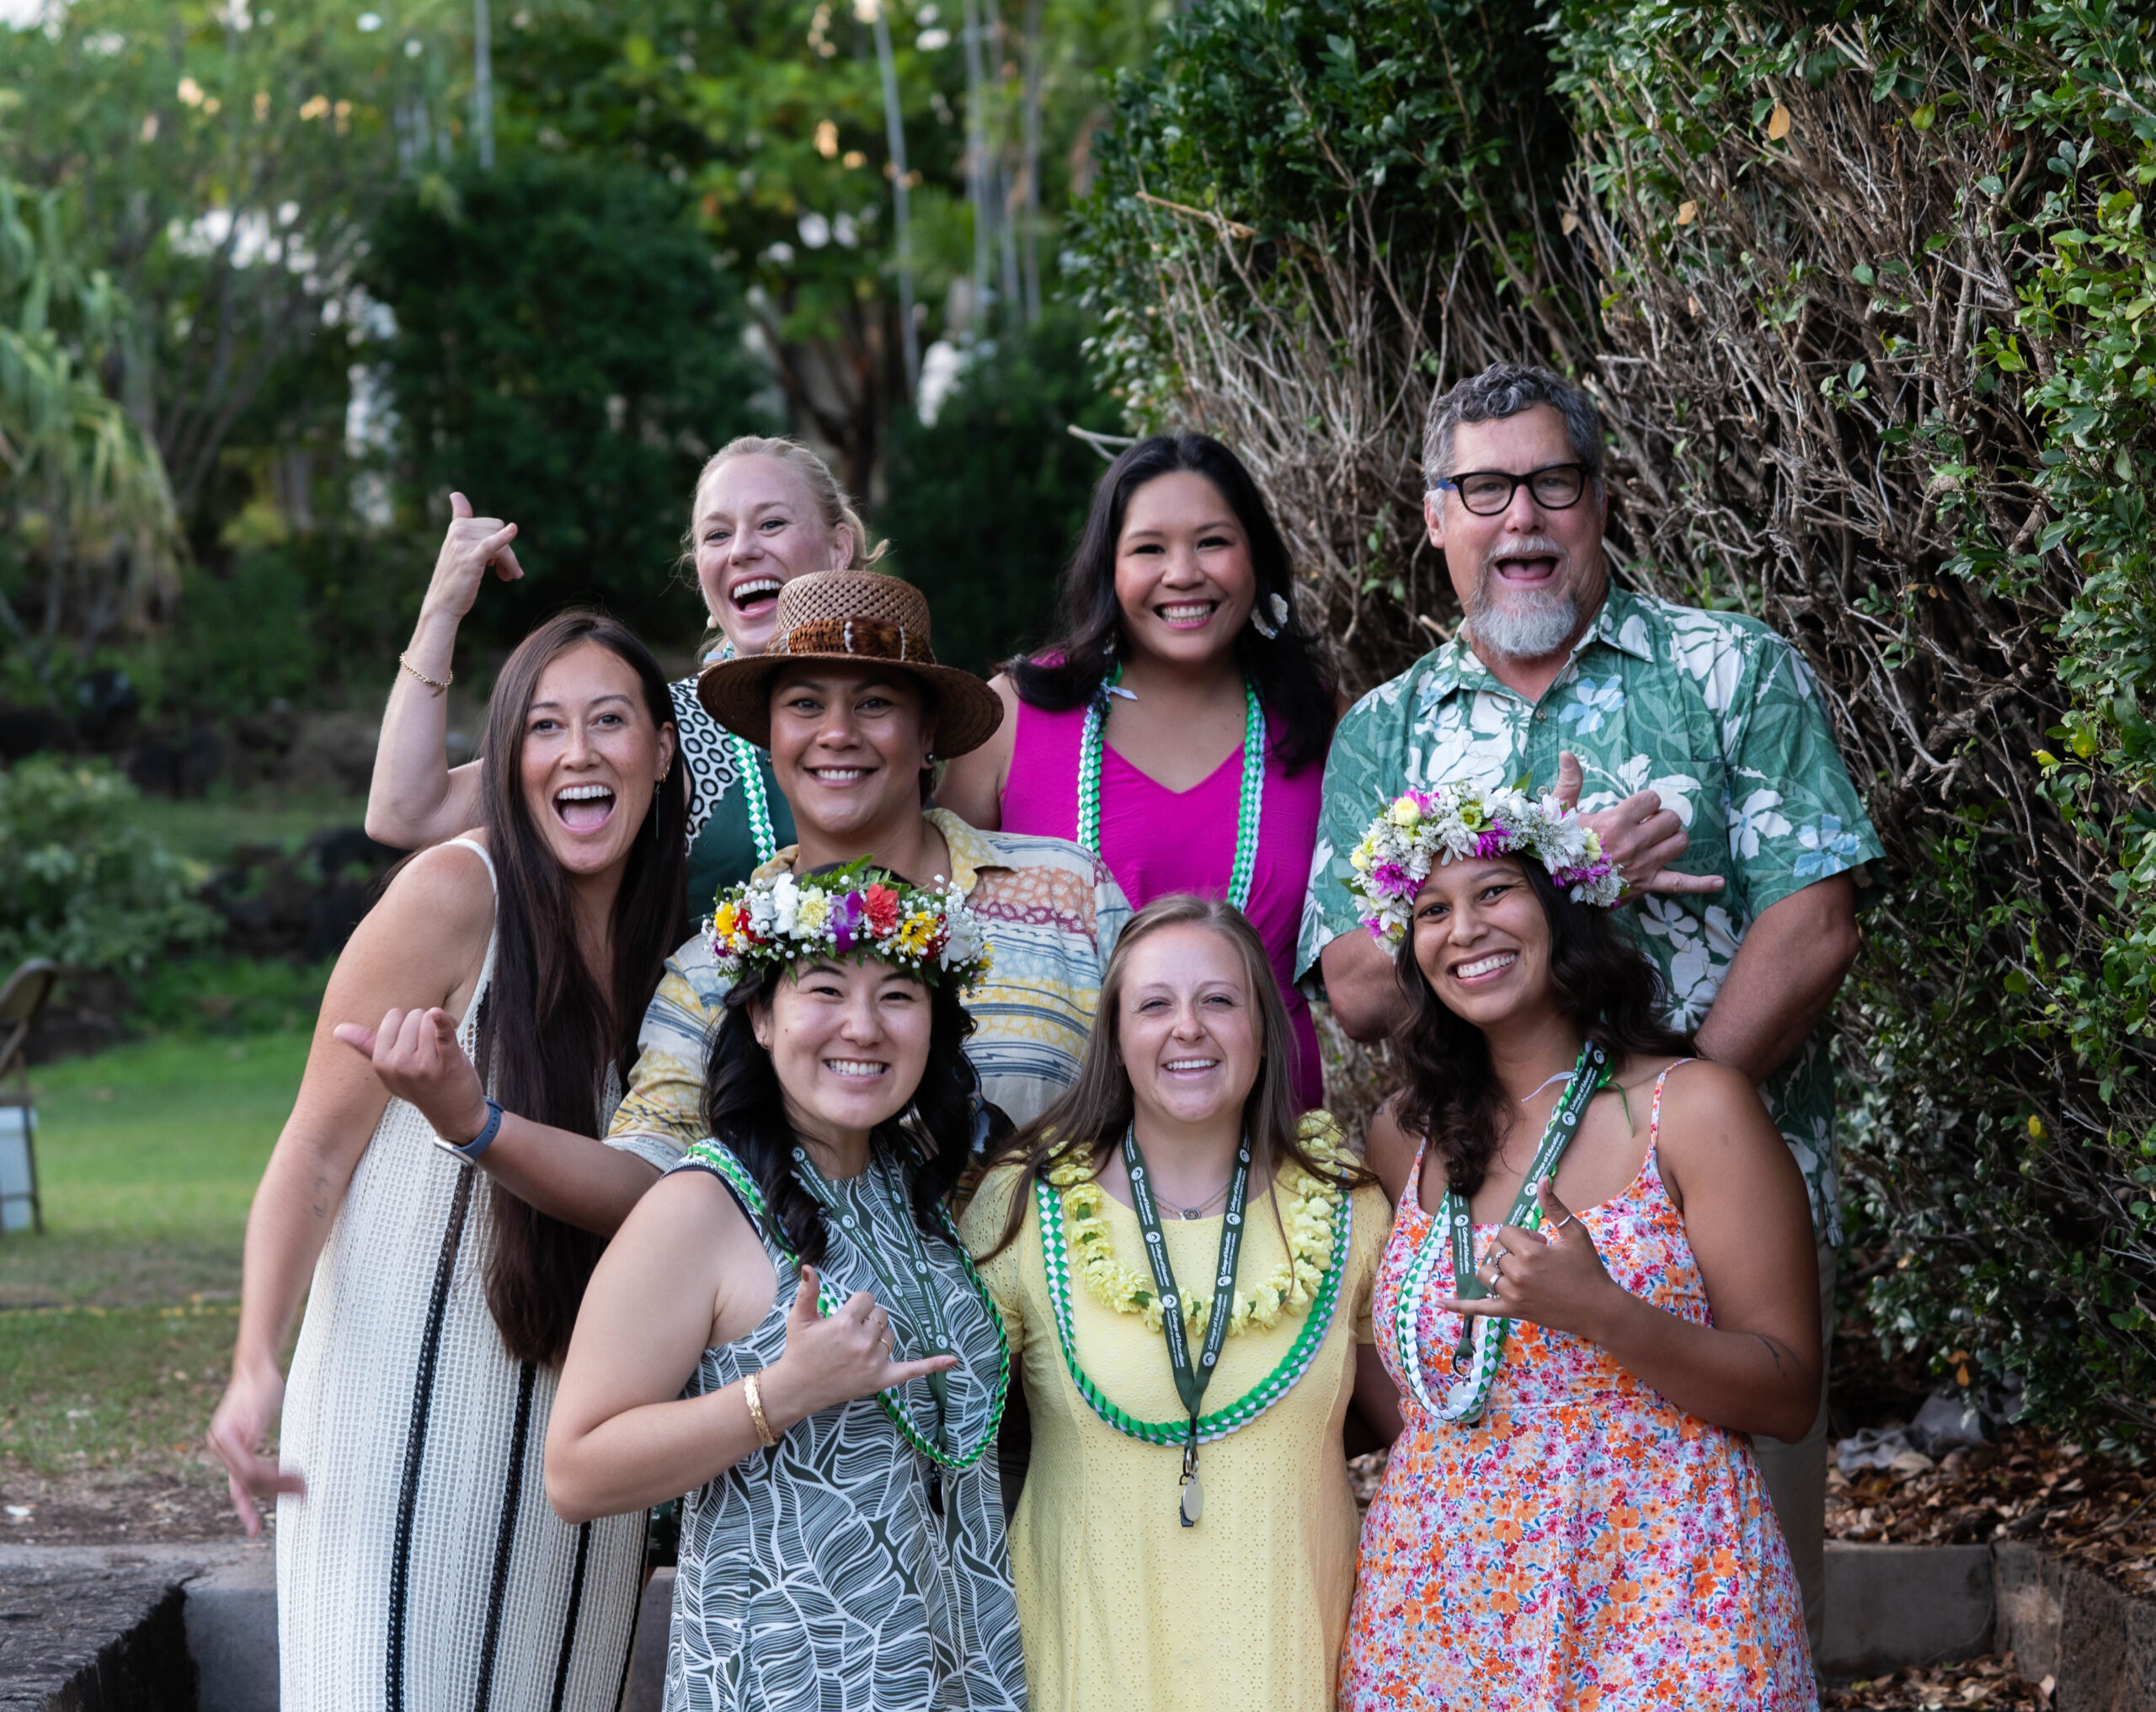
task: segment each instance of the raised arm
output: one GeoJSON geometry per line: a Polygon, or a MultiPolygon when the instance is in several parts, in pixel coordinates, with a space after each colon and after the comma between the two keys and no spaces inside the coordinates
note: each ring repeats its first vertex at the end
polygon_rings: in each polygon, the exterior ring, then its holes
{"type": "Polygon", "coordinates": [[[1667,1087],[1658,1152],[1662,1167],[1699,1266],[1713,1321],[1705,1327],[1678,1318],[1627,1292],[1604,1272],[1592,1239],[1545,1183],[1540,1192],[1545,1225],[1538,1234],[1508,1227],[1498,1238],[1506,1252],[1491,1299],[1444,1304],[1452,1311],[1526,1319],[1598,1343],[1633,1374],[1682,1410],[1726,1429],[1797,1441],[1815,1420],[1822,1374],[1816,1264],[1808,1203],[1794,1159],[1741,1072],[1700,1061],[1673,1070],[1667,1087]]]}
{"type": "Polygon", "coordinates": [[[1019,710],[1017,692],[1007,674],[998,674],[990,680],[1004,707],[1004,718],[995,733],[978,748],[948,762],[935,793],[936,803],[979,829],[993,831],[1002,829],[1001,803],[1015,749],[1015,737],[1019,710]]]}
{"type": "MultiPolygon", "coordinates": [[[[772,1265],[737,1203],[709,1173],[694,1171],[673,1174],[642,1200],[601,1259],[585,1292],[551,1416],[543,1461],[547,1496],[557,1513],[571,1523],[641,1509],[695,1490],[755,1453],[761,1444],[741,1380],[693,1399],[681,1395],[705,1349],[734,1342],[754,1330],[771,1308],[776,1282],[772,1265]]],[[[886,1358],[887,1317],[867,1293],[858,1293],[827,1321],[818,1315],[814,1270],[803,1267],[780,1359],[756,1375],[766,1426],[778,1437],[817,1411],[957,1365],[954,1356],[895,1364],[886,1358]]]]}
{"type": "Polygon", "coordinates": [[[281,1469],[259,1448],[280,1408],[283,1389],[279,1358],[336,1213],[387,1101],[387,1094],[367,1064],[334,1037],[339,1021],[401,1005],[442,1005],[462,1011],[477,981],[492,920],[492,890],[477,858],[467,851],[430,852],[405,868],[356,931],[330,977],[296,1105],[280,1137],[251,1207],[245,1241],[241,1311],[229,1386],[212,1420],[208,1443],[227,1469],[234,1505],[250,1536],[260,1530],[255,1499],[301,1488],[299,1471],[281,1469]]]}
{"type": "Polygon", "coordinates": [[[473,604],[490,563],[501,581],[514,581],[523,574],[510,544],[518,532],[515,523],[474,516],[464,494],[451,494],[452,515],[411,641],[395,675],[384,713],[365,821],[369,836],[398,849],[421,849],[441,843],[480,821],[478,762],[451,770],[447,760],[446,693],[457,629],[473,604]]]}

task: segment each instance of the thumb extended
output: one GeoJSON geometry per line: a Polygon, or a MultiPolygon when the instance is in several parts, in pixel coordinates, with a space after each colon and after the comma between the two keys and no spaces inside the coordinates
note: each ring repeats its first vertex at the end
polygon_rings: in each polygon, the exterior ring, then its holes
{"type": "Polygon", "coordinates": [[[789,1324],[813,1324],[820,1318],[818,1304],[819,1279],[814,1267],[804,1265],[800,1268],[800,1277],[794,1300],[789,1310],[789,1324]]]}
{"type": "Polygon", "coordinates": [[[1556,793],[1562,808],[1569,810],[1576,808],[1583,786],[1583,770],[1578,757],[1567,749],[1560,754],[1556,793]]]}
{"type": "Polygon", "coordinates": [[[1557,1242],[1566,1240],[1572,1226],[1561,1231],[1557,1226],[1572,1218],[1571,1212],[1558,1197],[1549,1177],[1539,1181],[1536,1191],[1537,1199],[1543,1214],[1543,1234],[1550,1241],[1557,1242]]]}
{"type": "Polygon", "coordinates": [[[459,492],[452,492],[450,497],[453,520],[463,520],[471,518],[474,514],[471,503],[466,496],[459,492]]]}

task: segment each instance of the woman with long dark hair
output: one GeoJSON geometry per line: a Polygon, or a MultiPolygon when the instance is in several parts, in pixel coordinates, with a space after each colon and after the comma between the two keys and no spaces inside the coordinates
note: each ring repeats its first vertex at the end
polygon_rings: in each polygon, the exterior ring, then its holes
{"type": "Polygon", "coordinates": [[[1300,1118],[1287,1062],[1293,1042],[1265,948],[1246,920],[1225,902],[1182,893],[1155,900],[1127,925],[1108,963],[1096,1030],[1076,1084],[995,1157],[963,1221],[1021,1363],[1033,1432],[1030,1467],[1012,1523],[1011,1552],[1034,1712],[1212,1712],[1218,1707],[1328,1712],[1354,1573],[1355,1513],[1342,1437],[1352,1396],[1381,1442],[1395,1426],[1389,1388],[1370,1349],[1369,1291],[1388,1221],[1381,1195],[1321,1112],[1300,1118]]]}
{"type": "Polygon", "coordinates": [[[972,1025],[959,996],[988,962],[980,929],[955,888],[921,888],[863,860],[807,873],[764,875],[720,900],[709,932],[730,984],[703,1083],[707,1132],[635,1210],[594,1275],[567,1361],[547,1448],[547,1493],[572,1520],[637,1508],[685,1493],[665,1704],[731,1712],[1022,1709],[1026,1697],[993,1444],[1010,1378],[1002,1332],[944,1208],[972,1148],[974,1078],[963,1049],[972,1025]]]}
{"type": "Polygon", "coordinates": [[[1817,1706],[1798,1585],[1747,1435],[1801,1437],[1816,1409],[1820,1353],[1810,1213],[1796,1164],[1742,1074],[1688,1057],[1689,1043],[1661,1024],[1654,969],[1609,919],[1620,880],[1592,833],[1555,799],[1454,785],[1386,804],[1349,858],[1363,921],[1380,943],[1393,943],[1408,1016],[1395,1038],[1408,1085],[1370,1133],[1370,1160],[1398,1208],[1376,1287],[1377,1338],[1405,1417],[1363,1532],[1358,1584],[1341,1672],[1340,1705],[1354,1712],[1476,1705],[1496,1712],[1643,1712],[1680,1704],[1794,1711],[1817,1706]]]}
{"type": "Polygon", "coordinates": [[[612,1709],[624,1679],[644,1547],[641,1516],[568,1528],[546,1506],[538,1459],[558,1374],[584,1285],[605,1241],[656,1176],[649,1165],[598,1142],[636,1052],[637,1027],[678,929],[686,799],[666,685],[648,650],[611,618],[571,612],[540,627],[509,659],[490,701],[478,829],[404,864],[341,956],[326,993],[304,1081],[250,1212],[233,1376],[209,1433],[249,1533],[259,1530],[256,1500],[277,1495],[280,1646],[285,1704],[392,1709],[501,1705],[612,1709]],[[278,1361],[302,1294],[307,1304],[287,1389],[278,1361]],[[261,1453],[283,1405],[279,1456],[261,1453]]]}
{"type": "Polygon", "coordinates": [[[1295,1050],[1291,1084],[1305,1109],[1322,1098],[1321,1066],[1306,1001],[1294,986],[1295,943],[1315,842],[1323,770],[1338,705],[1322,674],[1316,641],[1295,610],[1289,552],[1250,473],[1228,447],[1204,435],[1184,433],[1147,438],[1124,451],[1102,477],[1065,580],[1059,632],[1041,650],[1015,659],[992,681],[1006,709],[998,733],[947,769],[937,800],[978,828],[1072,839],[1102,856],[1134,908],[1177,890],[1227,899],[1249,917],[1264,942],[1289,1016],[1295,1050]]]}

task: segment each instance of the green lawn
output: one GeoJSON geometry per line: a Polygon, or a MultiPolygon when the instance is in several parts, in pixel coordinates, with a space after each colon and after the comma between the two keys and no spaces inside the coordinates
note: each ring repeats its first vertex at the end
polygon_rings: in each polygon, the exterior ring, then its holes
{"type": "Polygon", "coordinates": [[[302,1031],[236,1039],[160,1038],[36,1069],[31,1079],[39,1105],[38,1160],[47,1233],[0,1237],[0,1465],[47,1475],[111,1468],[180,1474],[192,1481],[213,1480],[195,1454],[222,1381],[234,1331],[242,1239],[253,1191],[295,1096],[309,1040],[302,1031]]]}
{"type": "Polygon", "coordinates": [[[231,1296],[237,1288],[240,1245],[252,1193],[296,1094],[309,1041],[303,1030],[231,1039],[169,1037],[124,1045],[93,1056],[39,1068],[31,1077],[39,1109],[38,1161],[47,1235],[0,1237],[0,1308],[36,1305],[175,1306],[198,1294],[231,1296]]]}
{"type": "Polygon", "coordinates": [[[241,792],[220,786],[200,797],[175,799],[145,794],[133,811],[139,821],[154,830],[176,854],[215,866],[226,861],[236,848],[246,845],[275,845],[291,852],[318,829],[361,825],[366,807],[364,797],[299,796],[261,787],[241,792]]]}

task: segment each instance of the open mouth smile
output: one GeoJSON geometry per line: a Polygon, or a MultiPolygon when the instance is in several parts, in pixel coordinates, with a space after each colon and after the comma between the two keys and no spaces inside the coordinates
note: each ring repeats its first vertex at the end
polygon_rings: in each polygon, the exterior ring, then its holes
{"type": "Polygon", "coordinates": [[[824,785],[839,787],[848,787],[862,783],[869,778],[874,770],[866,766],[844,766],[808,767],[803,770],[813,781],[824,785]]]}
{"type": "Polygon", "coordinates": [[[1201,1074],[1218,1067],[1219,1060],[1209,1058],[1187,1057],[1168,1061],[1162,1068],[1170,1075],[1201,1074]]]}
{"type": "Polygon", "coordinates": [[[738,611],[745,616],[759,614],[769,609],[776,600],[782,585],[779,578],[767,574],[744,579],[728,590],[728,596],[738,611]]]}
{"type": "Polygon", "coordinates": [[[1153,609],[1159,618],[1171,627],[1177,629],[1193,629],[1203,627],[1221,604],[1218,600],[1197,600],[1161,603],[1153,609]]]}
{"type": "Polygon", "coordinates": [[[886,1064],[875,1061],[831,1059],[822,1060],[825,1069],[833,1075],[846,1079],[871,1080],[878,1079],[888,1072],[889,1066],[886,1064]]]}
{"type": "Polygon", "coordinates": [[[1492,979],[1508,969],[1517,961],[1518,952],[1502,952],[1490,954],[1465,963],[1455,966],[1452,972],[1454,980],[1465,982],[1475,982],[1492,979]]]}
{"type": "Polygon", "coordinates": [[[1491,568],[1499,580],[1508,584],[1540,586],[1555,580],[1561,566],[1559,556],[1543,554],[1500,557],[1493,561],[1491,568]]]}
{"type": "Polygon", "coordinates": [[[611,817],[617,800],[611,788],[595,783],[568,787],[557,792],[553,800],[556,815],[571,832],[581,834],[594,832],[603,827],[611,817]]]}

